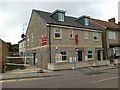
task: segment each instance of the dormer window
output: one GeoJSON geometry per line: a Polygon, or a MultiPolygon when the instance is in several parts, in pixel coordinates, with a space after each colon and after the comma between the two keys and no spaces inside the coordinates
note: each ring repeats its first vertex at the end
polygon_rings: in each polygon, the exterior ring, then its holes
{"type": "Polygon", "coordinates": [[[64,21],[64,14],[62,13],[58,13],[58,21],[64,21]]]}
{"type": "Polygon", "coordinates": [[[51,15],[52,18],[58,21],[63,22],[65,21],[65,15],[66,11],[62,10],[58,10],[58,9],[54,11],[51,15]]]}
{"type": "Polygon", "coordinates": [[[91,25],[90,24],[89,18],[91,17],[87,16],[84,15],[76,19],[76,21],[83,25],[87,26],[91,25]]]}
{"type": "Polygon", "coordinates": [[[84,18],[84,23],[87,27],[89,25],[89,21],[88,18],[84,18]]]}

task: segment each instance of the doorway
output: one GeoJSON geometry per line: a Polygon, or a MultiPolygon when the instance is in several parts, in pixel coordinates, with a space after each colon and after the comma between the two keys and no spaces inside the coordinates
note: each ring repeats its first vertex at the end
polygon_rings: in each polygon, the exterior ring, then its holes
{"type": "Polygon", "coordinates": [[[35,65],[35,62],[36,52],[33,52],[33,65],[35,65]]]}
{"type": "Polygon", "coordinates": [[[97,50],[97,60],[100,61],[101,59],[101,54],[100,50],[97,50]]]}
{"type": "Polygon", "coordinates": [[[78,51],[78,61],[82,61],[82,51],[78,51]]]}

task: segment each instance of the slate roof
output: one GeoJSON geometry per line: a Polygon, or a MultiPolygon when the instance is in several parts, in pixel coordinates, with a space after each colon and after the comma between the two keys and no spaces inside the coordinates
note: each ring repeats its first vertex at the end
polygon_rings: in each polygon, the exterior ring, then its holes
{"type": "Polygon", "coordinates": [[[45,19],[43,20],[47,23],[51,23],[57,25],[61,25],[73,27],[83,28],[87,29],[100,30],[100,28],[97,28],[96,25],[95,26],[93,22],[90,22],[90,26],[86,26],[82,25],[75,20],[78,18],[74,17],[68,16],[65,15],[65,21],[64,22],[60,22],[52,18],[51,15],[52,13],[38,10],[33,10],[38,13],[42,19],[45,19]]]}
{"type": "Polygon", "coordinates": [[[25,40],[27,38],[24,38],[17,43],[19,43],[25,40]]]}

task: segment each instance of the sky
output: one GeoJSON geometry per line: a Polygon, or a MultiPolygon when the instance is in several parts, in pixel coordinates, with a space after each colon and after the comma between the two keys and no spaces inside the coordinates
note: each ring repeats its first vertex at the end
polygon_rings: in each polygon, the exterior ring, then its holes
{"type": "MultiPolygon", "coordinates": [[[[22,38],[21,39],[21,35],[23,32],[23,27],[24,29],[24,33],[25,33],[30,19],[31,13],[33,9],[40,10],[44,11],[51,12],[51,13],[57,9],[65,10],[66,11],[66,15],[70,16],[79,17],[83,15],[86,15],[96,19],[100,19],[105,21],[109,21],[107,20],[114,17],[116,18],[116,24],[119,20],[118,19],[118,4],[119,0],[73,0],[75,1],[62,0],[56,1],[58,0],[44,0],[44,2],[39,0],[20,0],[9,0],[9,2],[6,0],[1,0],[0,3],[0,37],[3,41],[7,42],[11,42],[13,44],[17,44],[22,38]]],[[[120,3],[119,4],[120,6],[120,3]]]]}

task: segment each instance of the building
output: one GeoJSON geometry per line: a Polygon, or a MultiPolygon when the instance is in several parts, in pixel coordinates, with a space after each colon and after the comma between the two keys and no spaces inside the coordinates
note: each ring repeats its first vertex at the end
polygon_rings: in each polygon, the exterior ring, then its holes
{"type": "Polygon", "coordinates": [[[26,38],[24,38],[18,42],[19,46],[19,54],[21,58],[22,56],[22,61],[23,61],[25,65],[26,63],[26,38]]]}
{"type": "Polygon", "coordinates": [[[25,48],[26,44],[26,38],[24,38],[18,42],[19,46],[19,52],[25,52],[26,50],[26,46],[25,48]]]}
{"type": "Polygon", "coordinates": [[[7,60],[7,57],[9,53],[9,47],[7,43],[0,39],[0,65],[1,63],[0,67],[0,71],[4,71],[1,69],[4,69],[4,66],[7,60]]]}
{"type": "Polygon", "coordinates": [[[88,16],[82,16],[78,18],[65,15],[66,11],[62,10],[56,10],[52,13],[37,10],[33,10],[31,16],[28,27],[26,33],[26,51],[32,53],[33,53],[33,58],[34,58],[31,62],[30,60],[30,64],[40,67],[47,68],[49,67],[48,64],[57,64],[55,65],[61,64],[65,64],[63,65],[70,63],[74,61],[78,62],[76,63],[86,62],[90,60],[96,61],[100,61],[103,60],[103,54],[102,56],[103,51],[102,44],[102,30],[98,29],[94,23],[90,21],[90,17],[88,16]]]}
{"type": "Polygon", "coordinates": [[[120,56],[120,47],[119,36],[120,30],[118,28],[118,24],[115,23],[115,18],[112,18],[107,21],[104,21],[96,19],[91,19],[92,22],[98,26],[96,27],[98,27],[103,30],[102,38],[104,51],[103,54],[104,59],[107,59],[105,60],[110,59],[108,58],[112,55],[115,55],[115,58],[119,58],[120,56]]]}

